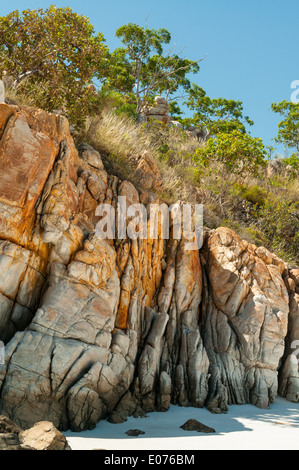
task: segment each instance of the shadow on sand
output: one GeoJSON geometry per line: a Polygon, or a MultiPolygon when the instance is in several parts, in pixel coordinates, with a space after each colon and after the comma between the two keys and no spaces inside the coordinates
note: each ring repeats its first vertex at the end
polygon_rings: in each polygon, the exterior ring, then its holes
{"type": "Polygon", "coordinates": [[[126,422],[119,424],[112,424],[105,420],[99,422],[94,430],[81,432],[80,433],[68,431],[64,433],[66,437],[76,437],[94,439],[136,439],[159,438],[206,436],[213,436],[231,432],[250,431],[251,429],[245,426],[237,420],[237,417],[232,415],[229,410],[228,414],[214,415],[205,409],[189,408],[183,408],[172,405],[166,413],[158,412],[149,413],[147,417],[139,418],[129,417],[126,422]],[[186,431],[180,428],[188,419],[195,419],[206,425],[215,429],[215,433],[199,433],[196,431],[186,431]],[[142,431],[146,434],[142,434],[137,437],[129,437],[126,432],[133,429],[137,429],[142,431]]]}
{"type": "Polygon", "coordinates": [[[166,413],[150,412],[146,418],[137,418],[129,417],[126,422],[119,424],[112,424],[105,420],[99,422],[94,430],[77,433],[69,431],[63,434],[67,437],[77,437],[91,439],[136,439],[159,438],[206,436],[214,436],[243,431],[252,431],[252,421],[268,423],[279,426],[289,426],[299,429],[299,403],[290,403],[278,396],[269,409],[262,410],[257,408],[252,405],[238,405],[230,406],[228,413],[216,415],[210,413],[207,409],[187,408],[172,405],[166,413]],[[189,419],[195,419],[206,425],[215,429],[215,433],[211,433],[207,434],[194,431],[185,431],[179,427],[189,419]],[[129,437],[126,432],[133,429],[138,429],[146,433],[135,437],[129,437]]]}

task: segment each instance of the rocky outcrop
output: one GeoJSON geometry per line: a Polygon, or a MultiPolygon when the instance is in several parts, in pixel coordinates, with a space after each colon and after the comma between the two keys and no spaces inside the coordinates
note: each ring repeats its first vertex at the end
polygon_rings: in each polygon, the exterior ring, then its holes
{"type": "Polygon", "coordinates": [[[284,159],[282,158],[276,158],[272,160],[269,160],[267,164],[265,169],[266,177],[271,178],[275,177],[276,176],[281,176],[285,178],[288,178],[298,173],[296,169],[291,165],[285,165],[284,163],[284,159]]]}
{"type": "Polygon", "coordinates": [[[61,450],[71,450],[71,449],[64,435],[50,422],[38,422],[31,428],[24,431],[10,419],[2,415],[0,417],[0,450],[61,450]]]}
{"type": "Polygon", "coordinates": [[[40,451],[44,451],[46,450],[51,451],[55,450],[59,451],[66,450],[71,450],[71,449],[64,435],[50,422],[45,421],[36,423],[33,427],[27,430],[23,431],[19,433],[19,439],[21,447],[25,447],[40,451]]]}
{"type": "Polygon", "coordinates": [[[171,127],[175,127],[183,130],[183,125],[179,121],[175,121],[169,114],[169,104],[167,100],[161,96],[156,96],[154,100],[154,106],[145,105],[141,110],[141,119],[145,122],[149,122],[155,120],[163,123],[171,127]]]}
{"type": "Polygon", "coordinates": [[[154,106],[144,106],[141,111],[141,114],[146,121],[149,121],[153,119],[163,122],[164,124],[168,124],[170,123],[172,119],[169,115],[169,106],[168,101],[164,98],[160,96],[156,96],[154,100],[154,106]]]}
{"type": "Polygon", "coordinates": [[[286,339],[285,351],[283,359],[283,364],[280,371],[279,384],[279,394],[284,397],[293,402],[299,402],[299,269],[292,269],[290,272],[290,277],[285,281],[289,292],[289,310],[288,333],[286,339]]]}
{"type": "Polygon", "coordinates": [[[212,400],[213,407],[224,409],[227,403],[251,403],[260,407],[267,407],[274,399],[277,393],[277,371],[284,352],[284,339],[287,333],[289,297],[282,276],[286,265],[263,248],[258,248],[240,239],[229,230],[218,229],[209,238],[206,257],[207,287],[205,300],[204,341],[210,360],[212,400]]]}
{"type": "MultiPolygon", "coordinates": [[[[96,228],[101,219],[96,215],[99,204],[105,203],[115,209],[118,222],[118,196],[125,196],[128,205],[142,203],[148,211],[151,204],[160,202],[153,192],[146,189],[138,191],[132,184],[107,173],[98,152],[85,144],[76,149],[65,118],[41,111],[2,104],[0,109],[0,340],[5,341],[5,364],[0,366],[0,413],[10,417],[23,428],[29,428],[39,421],[50,421],[61,430],[81,430],[93,428],[98,421],[107,417],[113,422],[121,422],[130,414],[137,416],[154,410],[167,411],[171,402],[186,406],[207,407],[214,412],[225,411],[230,404],[252,403],[265,408],[274,400],[278,389],[295,401],[299,385],[288,365],[285,339],[292,341],[296,334],[298,312],[294,305],[297,277],[286,264],[266,250],[244,242],[230,229],[205,230],[203,247],[199,250],[188,250],[188,238],[175,239],[171,223],[169,239],[163,239],[160,224],[156,237],[100,239],[96,228]]],[[[132,221],[128,215],[126,221],[127,227],[132,221]]]]}
{"type": "Polygon", "coordinates": [[[141,120],[145,122],[158,121],[170,127],[174,127],[178,129],[184,130],[185,134],[190,138],[199,140],[204,143],[210,138],[210,133],[208,130],[199,128],[194,126],[188,126],[185,130],[183,124],[178,121],[173,120],[173,119],[169,114],[169,105],[168,101],[164,98],[160,96],[156,96],[154,100],[154,106],[145,105],[141,110],[141,120]]]}
{"type": "Polygon", "coordinates": [[[152,154],[148,151],[144,151],[137,160],[135,174],[139,179],[140,185],[144,188],[148,190],[155,191],[161,189],[162,183],[162,179],[161,174],[156,161],[152,154]]]}
{"type": "Polygon", "coordinates": [[[193,431],[207,433],[214,433],[215,431],[215,429],[207,426],[194,419],[189,419],[188,421],[183,424],[183,425],[179,427],[187,431],[193,431]]]}

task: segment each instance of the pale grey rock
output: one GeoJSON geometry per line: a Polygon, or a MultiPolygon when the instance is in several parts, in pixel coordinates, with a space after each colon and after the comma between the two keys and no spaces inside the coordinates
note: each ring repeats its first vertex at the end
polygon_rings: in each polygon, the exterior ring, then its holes
{"type": "Polygon", "coordinates": [[[168,411],[169,408],[171,403],[172,389],[172,384],[171,377],[165,372],[167,371],[162,371],[159,378],[159,384],[158,405],[158,411],[168,411]]]}
{"type": "Polygon", "coordinates": [[[138,404],[138,399],[128,390],[125,394],[120,400],[118,404],[111,414],[108,418],[108,421],[114,424],[124,423],[130,415],[131,417],[135,412],[137,408],[138,404]]]}
{"type": "Polygon", "coordinates": [[[283,163],[283,159],[281,158],[276,158],[274,159],[269,161],[266,168],[266,176],[270,178],[278,174],[284,173],[285,167],[283,163]]]}
{"type": "Polygon", "coordinates": [[[112,338],[111,351],[117,354],[118,353],[122,355],[123,357],[127,356],[130,346],[130,338],[125,333],[120,330],[114,334],[112,338]]]}
{"type": "Polygon", "coordinates": [[[171,120],[169,123],[170,127],[174,127],[178,129],[183,130],[184,128],[182,124],[183,123],[178,122],[180,121],[171,120]]]}
{"type": "Polygon", "coordinates": [[[88,164],[97,169],[102,170],[103,170],[104,166],[99,153],[86,143],[82,143],[78,148],[78,151],[81,158],[85,160],[88,164]]]}
{"type": "Polygon", "coordinates": [[[284,339],[286,335],[289,306],[289,297],[281,275],[284,266],[264,250],[246,251],[248,244],[242,241],[229,229],[219,228],[209,239],[207,273],[211,288],[206,300],[204,329],[205,333],[204,343],[211,363],[209,393],[212,407],[221,409],[232,403],[245,403],[250,402],[259,407],[267,408],[277,394],[279,365],[284,352],[284,339]],[[222,386],[226,388],[227,401],[226,405],[222,386]]]}
{"type": "Polygon", "coordinates": [[[45,277],[41,272],[41,260],[38,255],[26,249],[8,241],[0,241],[0,340],[5,342],[9,341],[15,332],[26,328],[31,320],[38,303],[41,291],[45,282],[45,277]]]}
{"type": "Polygon", "coordinates": [[[4,103],[5,101],[5,88],[3,80],[0,80],[0,103],[4,103]]]}
{"type": "Polygon", "coordinates": [[[295,403],[299,402],[299,270],[295,269],[290,271],[290,276],[286,281],[289,292],[290,301],[289,305],[290,307],[288,329],[288,333],[286,339],[286,343],[284,355],[281,368],[279,374],[279,394],[288,400],[295,403]]]}

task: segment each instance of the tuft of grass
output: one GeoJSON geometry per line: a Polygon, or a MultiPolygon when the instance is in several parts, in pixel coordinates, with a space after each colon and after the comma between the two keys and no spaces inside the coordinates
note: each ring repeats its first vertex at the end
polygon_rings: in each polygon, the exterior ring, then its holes
{"type": "Polygon", "coordinates": [[[21,107],[34,107],[43,109],[47,107],[47,102],[43,99],[47,86],[48,85],[39,83],[40,84],[35,84],[30,88],[23,87],[21,86],[16,89],[13,88],[12,85],[6,87],[5,94],[6,99],[9,104],[14,104],[21,107]]]}
{"type": "Polygon", "coordinates": [[[88,143],[100,153],[107,170],[122,179],[126,179],[138,185],[138,180],[135,174],[136,160],[146,150],[157,156],[156,150],[147,136],[143,134],[142,130],[138,123],[128,116],[124,115],[117,115],[113,110],[105,108],[99,116],[88,117],[86,121],[85,127],[76,137],[76,144],[84,142],[88,143]]]}
{"type": "Polygon", "coordinates": [[[136,163],[144,151],[149,152],[155,159],[161,175],[162,187],[158,196],[170,202],[174,202],[178,199],[182,199],[182,195],[187,199],[191,197],[192,189],[188,193],[188,188],[194,187],[194,166],[192,162],[192,156],[200,144],[198,140],[194,138],[190,139],[183,131],[174,127],[170,127],[158,121],[145,123],[141,125],[132,118],[123,114],[116,114],[113,110],[106,107],[102,110],[101,115],[90,117],[86,120],[86,126],[76,137],[77,145],[85,141],[101,153],[106,169],[122,179],[127,179],[138,186],[139,180],[135,173],[136,163]]]}
{"type": "Polygon", "coordinates": [[[35,101],[33,96],[31,96],[27,93],[23,93],[16,90],[11,87],[10,88],[6,88],[5,93],[5,98],[7,103],[9,104],[26,107],[31,107],[35,106],[35,101]]]}

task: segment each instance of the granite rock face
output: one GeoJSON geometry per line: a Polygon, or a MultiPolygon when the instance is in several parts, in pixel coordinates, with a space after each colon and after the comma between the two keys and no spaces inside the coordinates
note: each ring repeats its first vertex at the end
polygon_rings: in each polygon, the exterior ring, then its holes
{"type": "Polygon", "coordinates": [[[289,293],[289,305],[290,313],[289,311],[288,333],[286,339],[286,345],[283,360],[283,366],[281,367],[279,381],[279,394],[292,402],[299,402],[299,269],[292,269],[290,272],[290,276],[286,281],[289,293]]]}
{"type": "MultiPolygon", "coordinates": [[[[207,407],[215,413],[225,411],[230,404],[252,403],[260,407],[267,407],[279,392],[294,401],[299,392],[299,371],[289,364],[290,346],[298,334],[298,273],[266,250],[246,243],[230,229],[205,230],[203,247],[199,250],[188,250],[188,238],[175,239],[171,225],[169,239],[163,239],[160,224],[155,237],[100,239],[97,228],[101,220],[97,211],[99,204],[106,204],[114,209],[118,221],[118,197],[125,197],[128,205],[143,204],[148,211],[151,204],[159,204],[159,199],[147,189],[139,191],[128,181],[122,181],[105,171],[100,155],[85,143],[76,149],[65,118],[38,110],[0,104],[0,340],[5,343],[5,364],[0,366],[0,413],[9,417],[24,429],[42,421],[50,421],[61,430],[91,430],[99,420],[109,417],[111,422],[122,422],[129,415],[139,416],[154,410],[167,411],[171,402],[184,406],[207,407]]],[[[128,216],[125,222],[128,229],[132,219],[128,216]]]]}
{"type": "Polygon", "coordinates": [[[230,230],[225,228],[216,230],[210,237],[206,249],[206,268],[208,285],[206,290],[204,330],[204,342],[211,364],[211,388],[214,392],[212,399],[212,406],[220,409],[228,403],[252,403],[259,407],[267,407],[274,399],[277,394],[277,373],[284,350],[284,339],[287,333],[289,302],[288,293],[282,277],[285,267],[284,263],[263,248],[258,248],[243,241],[230,230]],[[223,393],[228,397],[223,399],[223,393]],[[215,399],[219,393],[219,399],[215,399]]]}

